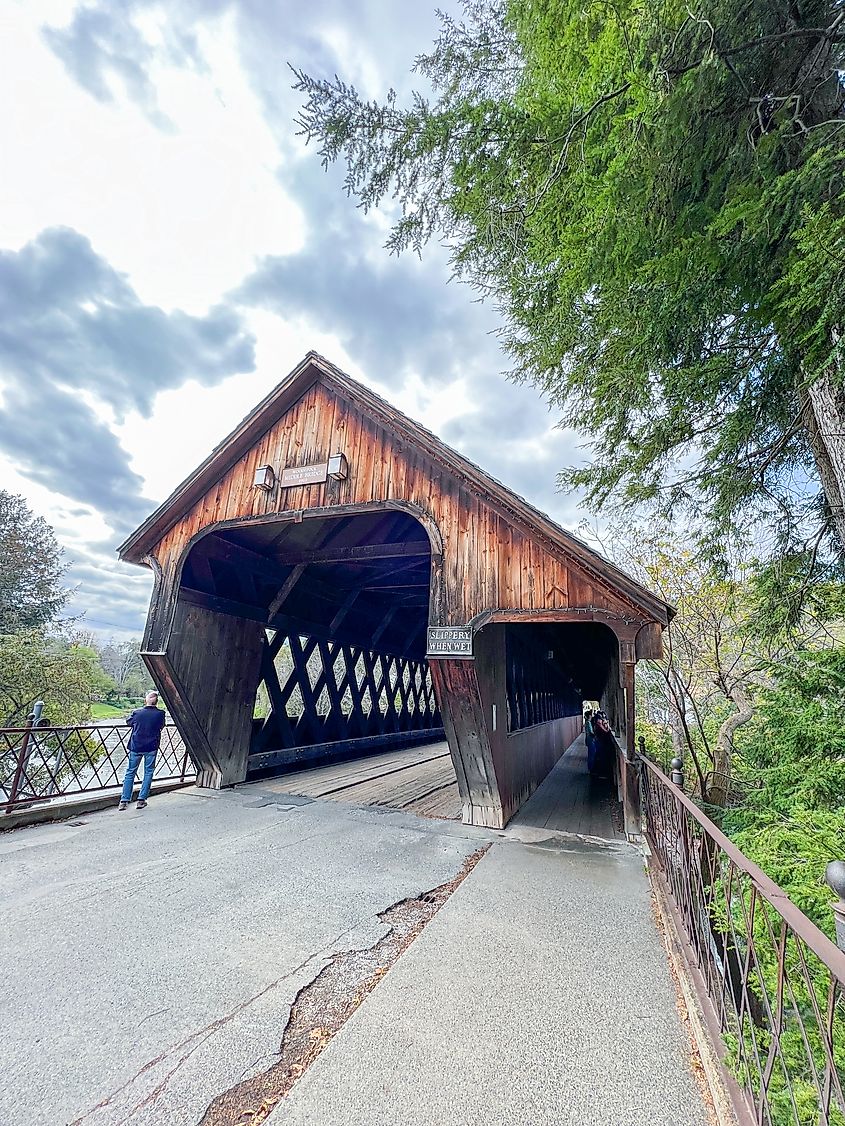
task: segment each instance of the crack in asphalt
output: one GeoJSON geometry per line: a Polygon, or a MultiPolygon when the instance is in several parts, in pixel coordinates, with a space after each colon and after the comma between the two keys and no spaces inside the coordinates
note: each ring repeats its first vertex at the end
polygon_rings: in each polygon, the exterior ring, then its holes
{"type": "Polygon", "coordinates": [[[434,888],[397,901],[377,914],[378,921],[389,924],[388,932],[369,946],[336,952],[314,978],[301,986],[290,1006],[276,1061],[270,1068],[221,1092],[209,1105],[197,1126],[257,1126],[270,1115],[367,996],[473,869],[490,847],[486,844],[467,857],[454,877],[434,888]]]}
{"type": "Polygon", "coordinates": [[[259,991],[239,1004],[228,1013],[195,1031],[148,1061],[126,1081],[69,1124],[69,1126],[80,1126],[93,1115],[111,1105],[116,1099],[153,1068],[171,1056],[192,1045],[178,1060],[151,1092],[132,1107],[114,1126],[123,1126],[137,1112],[158,1099],[173,1076],[208,1039],[232,1020],[271,991],[301,972],[313,961],[326,953],[346,936],[364,924],[365,920],[359,920],[335,936],[291,970],[268,984],[259,991]]]}

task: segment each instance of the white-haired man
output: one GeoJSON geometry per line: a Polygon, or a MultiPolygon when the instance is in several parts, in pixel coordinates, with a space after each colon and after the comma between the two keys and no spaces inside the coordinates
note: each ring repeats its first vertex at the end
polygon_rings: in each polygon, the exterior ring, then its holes
{"type": "Polygon", "coordinates": [[[165,712],[157,707],[158,695],[154,690],[145,694],[145,706],[134,710],[128,717],[126,722],[132,729],[129,741],[129,759],[119,804],[119,811],[125,810],[132,797],[136,773],[142,757],[144,761],[144,772],[136,809],[142,809],[146,806],[151,787],[157,754],[160,744],[161,734],[165,721],[165,712]]]}

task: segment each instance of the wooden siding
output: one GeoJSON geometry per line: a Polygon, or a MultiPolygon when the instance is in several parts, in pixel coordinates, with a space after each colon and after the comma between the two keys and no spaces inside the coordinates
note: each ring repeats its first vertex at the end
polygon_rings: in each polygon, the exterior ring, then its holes
{"type": "Polygon", "coordinates": [[[411,507],[434,523],[443,541],[442,568],[434,567],[433,585],[442,584],[441,590],[432,590],[431,624],[461,624],[488,610],[539,611],[578,608],[602,610],[642,625],[647,617],[597,572],[591,573],[581,563],[492,501],[484,499],[411,444],[387,432],[358,406],[317,381],[165,534],[152,553],[169,584],[178,581],[177,570],[193,537],[219,522],[279,517],[296,518],[297,514],[384,503],[411,507]],[[350,466],[347,480],[264,491],[251,487],[255,468],[268,463],[276,469],[320,463],[336,452],[345,452],[350,466]]]}
{"type": "Polygon", "coordinates": [[[206,610],[180,601],[177,606],[172,641],[168,654],[144,655],[171,712],[185,736],[198,767],[198,784],[214,787],[226,786],[244,779],[249,754],[253,707],[258,681],[263,628],[254,622],[206,610]]]}

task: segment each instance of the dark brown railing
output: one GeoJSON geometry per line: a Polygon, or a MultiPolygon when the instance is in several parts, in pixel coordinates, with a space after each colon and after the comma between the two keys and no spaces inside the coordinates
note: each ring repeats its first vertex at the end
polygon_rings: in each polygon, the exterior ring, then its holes
{"type": "MultiPolygon", "coordinates": [[[[32,726],[0,729],[0,814],[37,803],[51,802],[71,796],[120,789],[128,760],[128,743],[131,730],[127,725],[92,725],[66,727],[32,726]]],[[[162,733],[161,746],[157,757],[154,783],[192,782],[197,774],[175,725],[166,724],[162,733]]]]}
{"type": "Polygon", "coordinates": [[[689,945],[688,952],[698,972],[706,1015],[720,1042],[719,1049],[728,1072],[735,1078],[740,1094],[740,1118],[764,1126],[845,1126],[845,954],[821,932],[762,870],[748,860],[697,807],[654,763],[642,758],[641,785],[646,837],[657,867],[656,876],[689,945]]]}

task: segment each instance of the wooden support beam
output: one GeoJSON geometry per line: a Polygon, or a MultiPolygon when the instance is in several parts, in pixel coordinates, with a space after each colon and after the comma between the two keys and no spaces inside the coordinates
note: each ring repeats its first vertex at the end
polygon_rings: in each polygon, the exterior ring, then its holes
{"type": "Polygon", "coordinates": [[[344,737],[347,717],[343,713],[340,690],[335,675],[335,659],[340,647],[331,643],[320,641],[317,646],[325,676],[325,684],[330,700],[330,708],[326,723],[327,733],[333,734],[334,738],[340,739],[344,737]]]}
{"type": "Polygon", "coordinates": [[[216,588],[215,580],[208,556],[204,553],[200,551],[194,551],[190,558],[190,564],[192,568],[195,579],[211,593],[216,593],[216,588]]]}
{"type": "Polygon", "coordinates": [[[506,823],[493,757],[486,717],[475,661],[434,659],[429,664],[457,778],[463,809],[464,823],[502,829],[506,823]]]}
{"type": "Polygon", "coordinates": [[[173,634],[167,652],[145,655],[148,666],[154,669],[168,704],[200,772],[203,785],[218,787],[244,781],[250,744],[254,700],[259,681],[261,657],[266,641],[258,624],[213,612],[213,608],[193,605],[180,596],[175,609],[173,634]]]}
{"type": "MultiPolygon", "coordinates": [[[[343,629],[343,624],[337,627],[337,635],[333,636],[329,625],[312,621],[301,617],[281,614],[270,616],[261,607],[193,590],[189,588],[181,588],[180,599],[185,602],[221,613],[260,623],[267,628],[284,631],[288,633],[294,632],[320,640],[335,640],[369,648],[372,643],[371,638],[343,629]]],[[[423,605],[412,610],[424,612],[423,605]]]]}
{"type": "Polygon", "coordinates": [[[398,606],[391,606],[388,610],[378,627],[373,634],[372,643],[375,647],[388,627],[398,611],[398,606]]]}
{"type": "Polygon", "coordinates": [[[416,589],[428,589],[429,585],[428,577],[418,582],[393,584],[388,583],[378,584],[369,583],[359,588],[369,592],[377,592],[381,593],[394,591],[416,589]]]}
{"type": "Polygon", "coordinates": [[[282,561],[268,557],[261,553],[224,539],[217,535],[211,535],[204,538],[194,550],[201,552],[210,558],[224,562],[240,570],[244,570],[269,579],[277,580],[285,567],[290,565],[288,561],[282,561]]]}
{"type": "Polygon", "coordinates": [[[157,688],[176,722],[198,772],[197,785],[219,789],[221,774],[205,730],[192,705],[190,695],[166,653],[141,653],[142,657],[157,688]]]}
{"type": "Polygon", "coordinates": [[[426,634],[427,626],[427,622],[423,621],[419,628],[412,632],[409,636],[408,642],[404,651],[406,655],[410,655],[418,644],[426,634]]]}
{"type": "MultiPolygon", "coordinates": [[[[343,645],[342,650],[346,671],[344,679],[349,688],[353,704],[352,716],[360,734],[365,732],[366,725],[363,713],[363,693],[357,677],[356,668],[359,659],[362,655],[361,647],[343,645]]],[[[341,687],[341,694],[345,689],[341,687]]]]}
{"type": "Polygon", "coordinates": [[[264,650],[262,654],[261,677],[266,688],[271,708],[271,713],[266,719],[262,729],[262,736],[269,730],[273,730],[283,747],[291,747],[295,745],[295,739],[291,725],[286,713],[284,700],[274,662],[274,654],[271,646],[265,644],[264,650]]]}
{"type": "Polygon", "coordinates": [[[274,598],[269,604],[267,614],[271,617],[278,613],[282,606],[289,596],[306,569],[306,564],[302,563],[295,566],[274,598]]]}
{"type": "Polygon", "coordinates": [[[355,588],[349,593],[335,616],[332,620],[329,626],[329,633],[333,636],[338,628],[349,612],[361,592],[361,588],[355,588]]]}
{"type": "Polygon", "coordinates": [[[284,750],[257,753],[250,757],[249,766],[250,774],[263,770],[324,759],[328,756],[337,757],[359,754],[369,750],[385,750],[441,741],[444,735],[444,727],[432,727],[413,731],[381,734],[284,750]]]}
{"type": "Polygon", "coordinates": [[[293,632],[288,639],[296,676],[296,682],[300,692],[303,704],[303,711],[296,726],[298,742],[303,731],[308,733],[311,741],[317,742],[323,731],[323,725],[316,708],[321,688],[319,682],[312,687],[308,671],[308,662],[316,643],[312,637],[303,646],[297,633],[293,632]]]}
{"type": "Polygon", "coordinates": [[[400,543],[369,544],[345,547],[330,547],[319,549],[285,552],[280,556],[280,561],[284,566],[299,563],[331,563],[354,562],[392,558],[417,556],[421,557],[430,555],[431,547],[429,540],[400,543]]]}
{"type": "MultiPolygon", "coordinates": [[[[427,584],[429,575],[430,563],[428,559],[423,557],[416,557],[404,562],[386,561],[387,565],[383,568],[383,576],[395,578],[402,574],[415,571],[423,568],[427,584]]],[[[358,561],[356,565],[369,566],[383,561],[375,560],[373,561],[358,561]]],[[[376,581],[382,576],[370,573],[370,581],[376,581]]]]}

